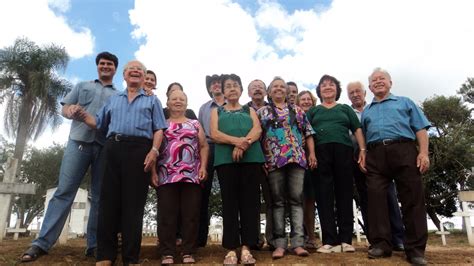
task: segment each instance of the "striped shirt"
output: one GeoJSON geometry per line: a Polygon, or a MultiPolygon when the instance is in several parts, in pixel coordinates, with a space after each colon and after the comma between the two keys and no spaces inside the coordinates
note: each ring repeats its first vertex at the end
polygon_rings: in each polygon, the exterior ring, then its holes
{"type": "Polygon", "coordinates": [[[138,94],[129,104],[128,97],[128,89],[116,95],[109,98],[105,105],[97,114],[96,119],[97,128],[107,132],[107,137],[116,134],[120,134],[128,136],[140,137],[144,137],[149,139],[153,139],[153,133],[158,130],[167,128],[167,124],[164,117],[161,104],[157,97],[145,95],[141,88],[138,94]]]}

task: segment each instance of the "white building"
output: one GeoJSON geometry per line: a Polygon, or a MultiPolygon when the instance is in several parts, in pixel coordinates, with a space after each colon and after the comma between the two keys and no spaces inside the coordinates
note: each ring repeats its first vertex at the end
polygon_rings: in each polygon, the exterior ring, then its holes
{"type": "MultiPolygon", "coordinates": [[[[69,232],[68,236],[71,238],[84,235],[87,230],[87,225],[90,207],[90,201],[88,197],[88,191],[83,189],[79,188],[71,208],[70,216],[66,220],[70,222],[64,226],[69,225],[69,232]]],[[[45,202],[45,213],[46,213],[49,202],[57,188],[52,188],[47,190],[45,202]]]]}

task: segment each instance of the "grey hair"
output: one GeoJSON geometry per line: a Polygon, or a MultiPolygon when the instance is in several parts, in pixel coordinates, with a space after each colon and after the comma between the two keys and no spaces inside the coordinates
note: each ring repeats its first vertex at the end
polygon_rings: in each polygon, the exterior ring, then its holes
{"type": "MultiPolygon", "coordinates": [[[[349,82],[346,87],[349,94],[348,88],[350,87],[348,86],[355,85],[359,85],[361,87],[362,91],[364,91],[365,93],[366,90],[362,82],[360,81],[352,81],[354,82],[349,82]]],[[[370,76],[369,79],[370,81],[370,76]]]]}
{"type": "Polygon", "coordinates": [[[271,82],[270,83],[267,89],[267,93],[270,94],[270,91],[274,82],[279,80],[283,82],[286,89],[288,92],[288,86],[284,79],[283,78],[279,76],[275,76],[271,82]]]}
{"type": "Polygon", "coordinates": [[[390,80],[391,80],[391,76],[388,72],[388,71],[380,67],[376,67],[372,72],[371,74],[368,78],[369,84],[371,81],[372,77],[374,73],[379,72],[384,73],[389,79],[390,80]]]}
{"type": "Polygon", "coordinates": [[[131,63],[136,62],[140,64],[143,71],[144,71],[145,75],[147,70],[145,66],[141,61],[135,59],[133,60],[128,61],[124,66],[123,71],[124,75],[125,73],[125,72],[131,63]]]}

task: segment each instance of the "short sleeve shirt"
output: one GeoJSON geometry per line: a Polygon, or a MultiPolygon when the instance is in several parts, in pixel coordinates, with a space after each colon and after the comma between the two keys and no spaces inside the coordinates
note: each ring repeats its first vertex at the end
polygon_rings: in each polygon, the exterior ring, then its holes
{"type": "MultiPolygon", "coordinates": [[[[73,105],[77,104],[84,108],[91,115],[95,116],[99,110],[105,103],[109,97],[118,93],[114,85],[103,86],[99,80],[80,82],[69,92],[61,102],[62,105],[73,105]]],[[[105,136],[103,132],[102,133],[89,127],[85,124],[81,122],[73,120],[72,123],[69,137],[73,140],[91,143],[96,141],[102,145],[105,141],[105,136]]]]}
{"type": "Polygon", "coordinates": [[[415,140],[416,138],[416,132],[422,129],[428,129],[431,125],[421,110],[413,101],[406,97],[391,95],[381,101],[378,101],[374,98],[371,104],[366,107],[363,112],[361,118],[362,128],[366,137],[366,143],[383,141],[385,139],[396,139],[405,138],[415,140]]]}

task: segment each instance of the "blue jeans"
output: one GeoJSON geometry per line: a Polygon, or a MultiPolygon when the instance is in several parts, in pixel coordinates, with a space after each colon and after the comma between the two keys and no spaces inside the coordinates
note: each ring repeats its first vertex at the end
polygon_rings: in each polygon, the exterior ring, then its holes
{"type": "Polygon", "coordinates": [[[39,247],[47,252],[56,242],[63,228],[75,197],[79,187],[89,167],[91,167],[91,204],[87,229],[87,249],[96,248],[97,244],[96,231],[97,233],[97,220],[101,181],[104,169],[104,158],[101,145],[97,143],[86,143],[69,139],[61,164],[60,172],[58,180],[58,187],[50,201],[46,212],[39,236],[31,244],[39,247]]]}
{"type": "Polygon", "coordinates": [[[285,231],[285,203],[287,202],[290,208],[290,220],[291,230],[290,235],[292,248],[301,247],[304,245],[303,212],[303,191],[304,175],[305,169],[296,164],[292,163],[273,171],[268,174],[268,181],[273,203],[273,234],[275,247],[280,248],[287,248],[288,242],[285,231]]]}

